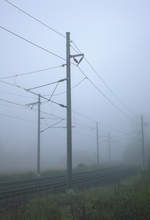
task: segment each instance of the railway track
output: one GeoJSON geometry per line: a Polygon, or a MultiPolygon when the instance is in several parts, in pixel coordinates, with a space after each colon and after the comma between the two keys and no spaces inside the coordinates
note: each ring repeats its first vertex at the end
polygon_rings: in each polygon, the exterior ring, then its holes
{"type": "MultiPolygon", "coordinates": [[[[26,201],[34,197],[41,195],[46,195],[49,193],[65,192],[67,188],[66,179],[66,175],[60,175],[62,176],[41,177],[25,180],[9,182],[0,182],[0,209],[3,209],[17,206],[21,203],[26,201]]],[[[118,167],[98,169],[89,171],[86,171],[74,172],[72,178],[72,188],[77,188],[99,185],[118,182],[119,181],[123,178],[133,175],[137,172],[137,168],[131,167],[125,167],[121,166],[123,167],[118,167]]]]}

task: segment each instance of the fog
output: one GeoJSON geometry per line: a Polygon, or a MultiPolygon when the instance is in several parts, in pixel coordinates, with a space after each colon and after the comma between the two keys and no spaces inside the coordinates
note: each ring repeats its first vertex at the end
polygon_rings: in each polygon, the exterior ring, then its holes
{"type": "MultiPolygon", "coordinates": [[[[14,4],[23,9],[65,35],[67,31],[71,33],[71,39],[77,44],[81,51],[94,67],[100,76],[105,80],[106,84],[94,73],[84,58],[80,65],[86,75],[111,101],[107,100],[82,74],[76,66],[71,65],[72,98],[73,166],[77,166],[79,163],[90,164],[96,163],[96,122],[99,122],[99,141],[100,163],[114,163],[141,164],[141,132],[140,115],[143,115],[144,121],[145,153],[147,162],[149,160],[150,150],[150,141],[149,137],[150,125],[150,100],[149,96],[150,92],[150,61],[150,29],[150,2],[146,0],[109,0],[57,1],[47,1],[37,0],[24,1],[12,0],[14,4]],[[111,136],[111,161],[109,161],[109,155],[108,132],[111,136]],[[82,83],[78,84],[83,79],[82,83]]],[[[6,83],[10,83],[14,86],[3,83],[1,78],[17,74],[24,73],[65,64],[63,60],[51,55],[40,49],[0,29],[0,44],[1,48],[0,55],[1,60],[0,75],[0,173],[30,170],[36,170],[37,144],[37,105],[26,105],[37,101],[37,97],[15,86],[21,86],[25,88],[30,88],[57,81],[66,77],[66,67],[60,67],[18,77],[3,79],[6,83]],[[5,100],[13,102],[9,103],[5,100]]],[[[65,119],[59,124],[41,133],[41,169],[57,169],[66,167],[66,122],[66,109],[55,104],[41,99],[41,130],[56,123],[60,120],[57,116],[65,119]]],[[[35,21],[13,7],[5,1],[0,1],[0,25],[65,58],[66,54],[66,43],[64,38],[35,21]]],[[[66,81],[59,83],[51,100],[66,105],[66,81]]],[[[55,84],[33,90],[37,93],[49,98],[55,88],[55,84]]],[[[71,47],[71,55],[76,53],[71,47]]]]}

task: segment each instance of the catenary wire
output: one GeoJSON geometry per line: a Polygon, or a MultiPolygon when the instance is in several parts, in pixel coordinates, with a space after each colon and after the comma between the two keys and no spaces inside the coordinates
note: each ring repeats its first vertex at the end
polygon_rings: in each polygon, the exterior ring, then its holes
{"type": "MultiPolygon", "coordinates": [[[[103,84],[116,99],[117,99],[118,103],[120,103],[125,109],[126,107],[127,112],[130,112],[128,113],[133,115],[127,107],[114,92],[106,82],[103,77],[99,74],[89,60],[85,57],[84,58],[84,59],[91,69],[97,76],[99,79],[103,84]]],[[[81,52],[81,51],[74,41],[72,41],[70,42],[74,45],[71,45],[72,49],[76,52],[82,53],[81,52]]]]}
{"type": "Polygon", "coordinates": [[[73,113],[81,117],[89,120],[93,122],[94,123],[96,123],[96,120],[92,119],[91,117],[79,112],[75,110],[72,110],[72,114],[73,113]]]}
{"type": "MultiPolygon", "coordinates": [[[[37,21],[51,30],[60,35],[63,37],[65,37],[63,34],[50,27],[46,24],[40,20],[34,17],[30,14],[25,11],[14,4],[7,0],[3,0],[6,2],[17,9],[33,19],[37,21]]],[[[98,75],[103,82],[103,84],[104,82],[106,87],[107,85],[103,79],[104,78],[102,78],[98,75]]],[[[87,59],[86,59],[88,63],[91,67],[92,68],[93,68],[91,64],[89,63],[87,59]]],[[[108,86],[107,88],[112,92],[112,91],[108,86]]],[[[93,69],[94,73],[95,71],[94,70],[96,69],[93,69]]],[[[76,46],[74,42],[73,42],[75,46],[76,46]]],[[[94,84],[93,85],[94,87],[94,84]]]]}
{"type": "MultiPolygon", "coordinates": [[[[26,41],[31,44],[40,48],[41,49],[45,50],[45,51],[50,53],[51,54],[56,56],[64,60],[65,60],[65,59],[54,53],[36,44],[28,40],[17,34],[16,34],[13,32],[1,26],[0,27],[0,28],[18,37],[26,41]]],[[[93,82],[88,78],[87,78],[92,84],[101,94],[102,95],[107,99],[107,102],[109,100],[110,103],[113,104],[114,107],[114,103],[109,99],[108,98],[107,96],[106,98],[106,96],[93,82]]]]}
{"type": "Polygon", "coordinates": [[[95,130],[95,127],[92,127],[84,123],[76,122],[74,123],[76,124],[83,127],[88,129],[89,130],[95,130]]]}
{"type": "Polygon", "coordinates": [[[11,34],[12,35],[17,37],[25,41],[31,45],[40,49],[46,52],[47,53],[52,55],[64,61],[65,61],[65,58],[64,58],[57,54],[43,47],[38,44],[35,43],[31,41],[16,33],[0,25],[0,28],[5,31],[11,34]]]}
{"type": "Polygon", "coordinates": [[[25,105],[21,104],[8,100],[1,98],[0,97],[0,101],[6,102],[10,104],[13,104],[18,106],[25,107],[25,105]]]}
{"type": "Polygon", "coordinates": [[[51,27],[50,26],[39,19],[35,17],[29,13],[27,12],[23,9],[19,7],[13,3],[7,0],[4,0],[4,1],[15,8],[29,17],[36,21],[50,30],[54,32],[60,36],[64,38],[65,38],[65,35],[55,29],[51,27]]]}
{"type": "Polygon", "coordinates": [[[12,92],[6,91],[2,91],[6,94],[7,94],[20,97],[25,98],[29,98],[33,99],[33,97],[23,95],[12,92]]]}
{"type": "Polygon", "coordinates": [[[65,119],[52,113],[44,112],[46,111],[41,111],[41,113],[52,116],[56,118],[65,120],[65,119]]]}
{"type": "MultiPolygon", "coordinates": [[[[100,88],[96,86],[94,82],[90,79],[86,75],[81,68],[77,65],[74,65],[78,67],[80,71],[89,81],[102,96],[112,105],[116,108],[122,113],[128,117],[129,119],[129,117],[132,118],[128,115],[130,114],[125,112],[125,111],[124,111],[111,101],[112,100],[103,93],[101,89],[98,89],[100,88]]],[[[87,62],[90,67],[95,73],[98,77],[103,83],[108,90],[115,96],[114,92],[112,90],[107,84],[105,81],[98,73],[89,61],[85,58],[84,58],[86,62],[87,62]]],[[[71,45],[72,49],[76,52],[79,53],[77,52],[81,53],[81,51],[75,43],[76,42],[72,41],[70,42],[74,45],[71,45]]],[[[125,105],[118,99],[117,95],[116,97],[120,102],[120,104],[125,105]]],[[[127,111],[128,112],[128,109],[127,111]]]]}
{"type": "MultiPolygon", "coordinates": [[[[38,47],[43,50],[51,54],[53,53],[48,50],[30,41],[15,33],[1,26],[0,27],[0,28],[16,36],[17,37],[18,37],[24,40],[33,45],[38,47]]],[[[65,60],[64,58],[59,56],[60,55],[52,54],[58,56],[59,58],[65,60]]],[[[59,104],[55,102],[51,100],[52,103],[59,104]]],[[[16,87],[20,88],[22,87],[18,86],[16,87]]],[[[23,88],[23,89],[27,91],[27,89],[23,88]]],[[[60,106],[64,107],[66,106],[62,105],[60,106]]],[[[43,97],[46,99],[48,98],[43,97]]],[[[84,77],[87,78],[87,76],[84,77]]],[[[34,94],[36,93],[31,93],[34,94]]]]}
{"type": "Polygon", "coordinates": [[[54,123],[46,128],[40,131],[41,133],[56,125],[61,123],[64,119],[59,120],[58,122],[54,123]]]}
{"type": "Polygon", "coordinates": [[[82,69],[78,66],[77,66],[80,72],[86,77],[87,77],[87,79],[91,84],[99,93],[100,94],[104,97],[107,101],[108,102],[115,108],[122,113],[122,114],[131,119],[131,116],[129,115],[114,103],[112,102],[110,98],[106,96],[104,92],[97,86],[95,84],[92,80],[88,77],[87,76],[82,69]]]}
{"type": "Polygon", "coordinates": [[[0,116],[3,116],[9,118],[16,119],[27,122],[33,124],[34,121],[26,120],[17,116],[14,116],[3,113],[0,112],[0,116]]]}
{"type": "Polygon", "coordinates": [[[63,67],[66,65],[64,64],[56,66],[55,66],[41,69],[28,72],[14,74],[12,75],[1,77],[0,78],[1,79],[7,79],[19,77],[33,74],[42,72],[50,70],[55,69],[62,67],[63,67]]]}

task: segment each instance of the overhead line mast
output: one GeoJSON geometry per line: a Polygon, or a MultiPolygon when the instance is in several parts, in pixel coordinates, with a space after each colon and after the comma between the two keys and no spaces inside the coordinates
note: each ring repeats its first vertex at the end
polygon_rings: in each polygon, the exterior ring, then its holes
{"type": "Polygon", "coordinates": [[[68,31],[66,34],[66,68],[67,87],[66,99],[67,101],[67,187],[70,188],[71,188],[72,176],[72,121],[71,104],[71,78],[70,73],[71,75],[70,60],[70,34],[68,31]]]}
{"type": "Polygon", "coordinates": [[[96,135],[97,149],[97,165],[101,164],[100,163],[99,154],[99,125],[97,121],[96,124],[96,135]]]}
{"type": "Polygon", "coordinates": [[[66,94],[67,106],[67,187],[69,190],[72,186],[72,116],[71,99],[71,58],[73,58],[75,62],[76,62],[78,66],[79,64],[82,60],[84,56],[83,54],[79,54],[73,55],[70,54],[70,42],[71,44],[70,37],[70,32],[66,32],[66,72],[67,90],[66,94]],[[80,59],[76,59],[77,56],[80,59]]]}

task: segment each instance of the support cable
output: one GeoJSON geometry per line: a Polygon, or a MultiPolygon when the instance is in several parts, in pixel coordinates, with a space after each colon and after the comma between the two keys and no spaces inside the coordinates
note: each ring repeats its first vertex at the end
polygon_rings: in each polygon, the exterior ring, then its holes
{"type": "Polygon", "coordinates": [[[12,75],[1,77],[0,78],[1,79],[9,79],[19,77],[33,74],[42,72],[50,70],[55,69],[62,67],[63,67],[66,65],[64,64],[56,66],[55,66],[41,69],[28,72],[14,74],[12,75]]]}
{"type": "Polygon", "coordinates": [[[65,38],[65,35],[55,29],[51,27],[50,26],[39,19],[30,14],[23,9],[19,7],[13,3],[7,0],[3,0],[10,5],[26,15],[36,21],[50,30],[54,32],[60,36],[64,38],[65,38]]]}
{"type": "Polygon", "coordinates": [[[40,49],[46,52],[47,53],[52,55],[64,61],[65,61],[65,58],[64,58],[57,54],[43,47],[38,44],[35,43],[31,41],[16,33],[0,25],[0,29],[1,29],[11,34],[12,35],[13,35],[25,41],[31,45],[40,49]]]}
{"type": "MultiPolygon", "coordinates": [[[[86,57],[84,59],[91,69],[97,76],[99,79],[103,84],[109,91],[117,100],[119,103],[127,109],[127,112],[130,112],[126,106],[120,99],[113,91],[109,86],[104,79],[96,70],[86,57]]],[[[74,41],[72,41],[72,49],[77,52],[80,52],[81,54],[81,51],[74,41]]]]}
{"type": "Polygon", "coordinates": [[[127,117],[131,119],[131,116],[130,116],[124,111],[114,103],[112,102],[110,98],[106,96],[104,92],[98,87],[97,87],[93,81],[88,77],[87,76],[82,69],[78,66],[77,66],[80,72],[86,77],[87,77],[87,79],[91,84],[98,92],[100,94],[104,97],[107,101],[108,102],[115,108],[120,112],[127,117]]]}
{"type": "Polygon", "coordinates": [[[34,121],[26,120],[17,116],[14,116],[3,113],[0,112],[0,116],[4,116],[5,117],[19,120],[24,121],[30,123],[32,123],[32,125],[34,121]]]}
{"type": "MultiPolygon", "coordinates": [[[[87,79],[87,77],[84,77],[83,79],[78,82],[73,86],[72,87],[71,89],[73,89],[77,87],[81,84],[82,84],[83,81],[87,79]]],[[[57,96],[62,95],[66,93],[66,91],[62,91],[64,92],[57,93],[52,96],[57,96]]]]}
{"type": "Polygon", "coordinates": [[[0,101],[6,102],[10,104],[13,104],[18,106],[25,107],[25,105],[21,104],[8,100],[1,98],[0,97],[0,101]]]}
{"type": "Polygon", "coordinates": [[[62,119],[57,122],[51,125],[44,129],[39,132],[42,133],[49,129],[50,128],[51,128],[56,125],[61,123],[64,119],[62,119]]]}

